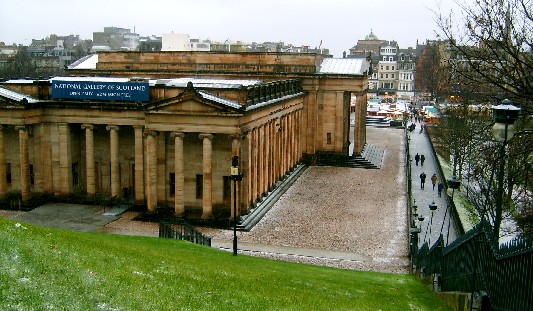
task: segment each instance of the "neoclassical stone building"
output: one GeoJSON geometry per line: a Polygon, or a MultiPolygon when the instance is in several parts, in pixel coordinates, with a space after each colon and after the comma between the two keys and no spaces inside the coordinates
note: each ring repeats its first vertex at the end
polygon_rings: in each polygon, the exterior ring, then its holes
{"type": "Polygon", "coordinates": [[[0,198],[11,192],[19,193],[23,203],[35,194],[45,193],[61,196],[80,192],[90,198],[99,195],[114,197],[131,197],[149,212],[156,212],[157,208],[173,208],[176,214],[208,219],[230,216],[236,199],[239,214],[245,213],[302,160],[311,161],[318,152],[347,154],[360,151],[364,143],[364,116],[366,112],[367,64],[365,60],[345,59],[323,59],[319,56],[294,55],[290,58],[270,53],[231,54],[227,53],[126,53],[118,52],[101,54],[72,65],[68,76],[41,80],[11,80],[0,84],[0,198]],[[243,177],[234,196],[230,174],[232,156],[238,156],[243,177]],[[354,142],[350,142],[350,98],[354,95],[365,96],[355,113],[354,142]]]}

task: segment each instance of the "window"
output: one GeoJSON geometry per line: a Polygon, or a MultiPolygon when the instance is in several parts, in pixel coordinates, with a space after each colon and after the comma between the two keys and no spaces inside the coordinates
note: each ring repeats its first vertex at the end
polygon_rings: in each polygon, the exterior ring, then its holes
{"type": "Polygon", "coordinates": [[[386,66],[386,70],[389,70],[389,66],[386,66]]]}
{"type": "Polygon", "coordinates": [[[175,195],[175,173],[169,173],[169,186],[170,196],[175,195]]]}
{"type": "Polygon", "coordinates": [[[383,61],[387,61],[387,56],[383,56],[383,61]]]}
{"type": "Polygon", "coordinates": [[[395,66],[392,66],[392,70],[395,70],[395,66]]]}
{"type": "Polygon", "coordinates": [[[385,78],[388,78],[390,76],[387,74],[386,73],[385,78]]]}
{"type": "Polygon", "coordinates": [[[389,58],[389,61],[393,62],[391,61],[393,61],[393,57],[391,55],[389,58]]]}
{"type": "Polygon", "coordinates": [[[231,176],[223,176],[223,198],[225,199],[229,199],[231,198],[232,190],[232,180],[231,176]]]}
{"type": "Polygon", "coordinates": [[[380,68],[380,70],[383,70],[383,65],[381,65],[380,68]]]}
{"type": "Polygon", "coordinates": [[[383,74],[380,74],[380,78],[383,78],[383,74]]]}
{"type": "Polygon", "coordinates": [[[6,163],[6,180],[8,184],[11,184],[12,182],[11,165],[11,163],[6,163]]]}
{"type": "Polygon", "coordinates": [[[74,186],[78,186],[79,182],[79,166],[78,162],[72,164],[72,185],[74,186]]]}
{"type": "Polygon", "coordinates": [[[32,185],[34,185],[35,182],[34,177],[34,169],[33,165],[30,164],[29,167],[30,183],[32,185]]]}
{"type": "Polygon", "coordinates": [[[395,79],[393,78],[395,78],[395,74],[391,74],[391,78],[395,79]]]}
{"type": "Polygon", "coordinates": [[[332,144],[332,137],[331,133],[327,133],[327,144],[332,144]]]}
{"type": "Polygon", "coordinates": [[[199,174],[197,174],[196,177],[196,197],[198,198],[202,198],[203,196],[203,175],[199,174]]]}

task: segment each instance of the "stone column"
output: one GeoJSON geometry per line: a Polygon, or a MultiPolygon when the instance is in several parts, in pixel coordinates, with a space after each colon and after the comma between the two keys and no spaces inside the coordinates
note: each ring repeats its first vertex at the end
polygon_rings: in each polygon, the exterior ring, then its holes
{"type": "Polygon", "coordinates": [[[146,164],[147,164],[146,180],[147,190],[147,209],[149,213],[155,213],[157,210],[157,162],[156,145],[156,141],[157,131],[146,131],[145,134],[146,138],[147,152],[146,164]]]}
{"type": "Polygon", "coordinates": [[[71,154],[70,149],[70,133],[69,124],[65,123],[58,124],[59,140],[60,178],[61,189],[60,192],[63,195],[68,195],[71,193],[72,177],[71,171],[72,167],[71,154]]]}
{"type": "Polygon", "coordinates": [[[15,126],[19,134],[19,144],[20,166],[20,171],[21,177],[20,181],[21,187],[22,202],[27,202],[30,198],[30,182],[29,161],[28,138],[28,129],[24,126],[15,126]]]}
{"type": "Polygon", "coordinates": [[[51,134],[51,125],[46,123],[41,123],[41,138],[40,155],[42,159],[42,169],[41,167],[42,175],[43,188],[46,193],[54,193],[53,180],[52,165],[51,134]]]}
{"type": "Polygon", "coordinates": [[[247,170],[247,175],[243,176],[246,183],[246,190],[247,196],[246,201],[248,206],[251,206],[253,202],[252,195],[253,190],[252,185],[252,179],[251,177],[253,165],[253,141],[252,130],[251,130],[247,132],[246,137],[247,144],[248,148],[247,170]]]}
{"type": "Polygon", "coordinates": [[[6,166],[5,155],[4,134],[4,125],[0,125],[0,198],[2,198],[6,195],[7,191],[7,185],[6,166]]]}
{"type": "Polygon", "coordinates": [[[270,137],[270,126],[271,122],[269,120],[265,126],[265,173],[264,184],[265,192],[268,192],[270,189],[270,159],[273,155],[270,153],[272,141],[270,137]]]}
{"type": "MultiPolygon", "coordinates": [[[[237,208],[236,211],[238,217],[240,214],[240,190],[241,188],[239,184],[237,186],[237,193],[235,196],[235,191],[233,190],[235,185],[232,184],[231,199],[231,203],[230,207],[231,213],[231,219],[235,218],[234,217],[234,207],[236,203],[237,208]]],[[[232,157],[234,156],[238,156],[239,158],[239,168],[242,168],[242,165],[243,159],[240,158],[240,142],[241,136],[238,134],[234,134],[229,136],[232,140],[232,157]]],[[[236,181],[232,181],[233,184],[236,181]]]]}
{"type": "Polygon", "coordinates": [[[257,196],[257,173],[258,175],[257,163],[258,155],[257,150],[258,146],[257,139],[257,128],[253,128],[252,131],[251,148],[252,158],[251,156],[252,162],[251,167],[252,169],[250,174],[251,192],[251,202],[252,204],[256,202],[257,196]]]}
{"type": "Polygon", "coordinates": [[[264,126],[260,126],[258,129],[258,172],[257,176],[258,192],[258,197],[262,199],[264,192],[264,186],[263,182],[264,178],[264,150],[265,146],[264,137],[264,126]]]}
{"type": "Polygon", "coordinates": [[[94,135],[93,131],[94,127],[92,124],[82,124],[80,128],[85,129],[85,135],[86,171],[86,192],[88,198],[93,198],[96,192],[95,173],[94,148],[94,135]]]}
{"type": "Polygon", "coordinates": [[[134,126],[135,146],[135,170],[134,174],[135,198],[135,205],[143,205],[145,200],[144,177],[144,156],[143,133],[143,126],[134,126]]]}
{"type": "Polygon", "coordinates": [[[170,138],[174,137],[175,143],[175,179],[175,212],[174,212],[176,216],[183,216],[185,211],[184,194],[184,151],[183,140],[185,135],[181,132],[170,132],[170,138]]]}
{"type": "Polygon", "coordinates": [[[203,198],[202,203],[203,201],[202,210],[203,208],[202,217],[203,219],[212,218],[212,140],[214,136],[208,133],[203,133],[199,135],[203,142],[203,198]]]}
{"type": "Polygon", "coordinates": [[[111,196],[116,197],[120,196],[120,186],[119,151],[119,140],[118,133],[119,127],[115,125],[109,125],[105,128],[110,132],[110,146],[111,168],[111,196]]]}

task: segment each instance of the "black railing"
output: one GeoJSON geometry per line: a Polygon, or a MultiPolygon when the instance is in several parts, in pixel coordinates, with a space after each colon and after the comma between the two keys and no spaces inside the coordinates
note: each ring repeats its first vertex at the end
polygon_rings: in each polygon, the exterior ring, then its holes
{"type": "Polygon", "coordinates": [[[211,238],[204,235],[200,232],[190,225],[185,221],[181,219],[168,219],[164,220],[161,220],[159,224],[159,238],[168,238],[175,239],[184,240],[198,244],[202,245],[211,246],[211,238]]]}
{"type": "Polygon", "coordinates": [[[440,282],[439,286],[442,291],[454,291],[470,293],[484,293],[490,302],[490,308],[498,310],[533,310],[533,268],[533,237],[519,237],[514,240],[499,246],[493,244],[492,229],[489,223],[484,221],[463,235],[448,246],[444,247],[442,237],[429,249],[427,244],[423,245],[414,257],[413,261],[416,270],[422,272],[425,276],[438,275],[440,282]]]}

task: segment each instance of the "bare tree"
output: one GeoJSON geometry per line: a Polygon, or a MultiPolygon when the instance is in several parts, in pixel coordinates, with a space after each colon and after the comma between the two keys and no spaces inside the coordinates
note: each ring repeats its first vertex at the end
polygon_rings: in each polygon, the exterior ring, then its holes
{"type": "Polygon", "coordinates": [[[481,84],[485,84],[497,89],[499,94],[520,104],[524,114],[529,115],[533,112],[533,52],[533,1],[527,0],[474,0],[470,1],[455,1],[461,9],[461,15],[458,22],[456,15],[437,15],[437,22],[444,38],[450,45],[462,62],[463,68],[456,67],[455,72],[469,80],[481,84]]]}
{"type": "Polygon", "coordinates": [[[450,51],[449,63],[450,83],[469,93],[470,100],[479,104],[498,104],[503,98],[509,98],[522,109],[520,119],[517,123],[518,133],[505,147],[491,139],[489,130],[490,120],[478,124],[478,130],[470,129],[474,143],[470,145],[468,160],[478,187],[478,198],[474,200],[479,209],[479,214],[484,213],[493,223],[496,240],[499,234],[502,218],[502,211],[512,212],[516,209],[530,216],[531,204],[527,203],[531,197],[530,173],[533,148],[531,130],[532,126],[533,96],[533,0],[468,0],[455,3],[460,7],[460,15],[437,15],[437,22],[445,41],[449,43],[450,51]],[[502,191],[497,191],[496,176],[506,174],[502,191]],[[505,154],[505,167],[500,168],[496,163],[503,163],[502,154],[505,154]],[[502,199],[496,198],[501,195],[502,199]]]}

